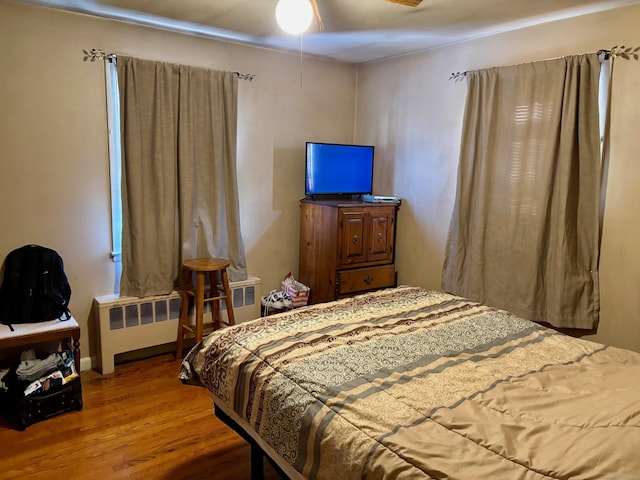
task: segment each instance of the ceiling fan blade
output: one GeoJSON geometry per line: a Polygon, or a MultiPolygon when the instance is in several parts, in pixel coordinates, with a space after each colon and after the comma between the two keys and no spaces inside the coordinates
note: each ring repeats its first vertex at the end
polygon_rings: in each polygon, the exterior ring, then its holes
{"type": "Polygon", "coordinates": [[[421,0],[385,0],[392,3],[395,3],[407,6],[416,7],[423,1],[421,0]]]}
{"type": "Polygon", "coordinates": [[[312,5],[317,23],[318,31],[323,31],[324,27],[320,13],[317,5],[316,0],[310,0],[310,1],[312,5]]]}

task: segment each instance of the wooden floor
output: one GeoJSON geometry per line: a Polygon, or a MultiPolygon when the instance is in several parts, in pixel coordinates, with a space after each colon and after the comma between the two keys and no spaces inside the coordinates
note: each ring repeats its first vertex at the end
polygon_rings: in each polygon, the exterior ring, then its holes
{"type": "MultiPolygon", "coordinates": [[[[244,440],[214,416],[211,399],[204,388],[182,385],[177,377],[180,363],[169,354],[116,366],[115,373],[103,376],[93,371],[81,373],[84,405],[83,410],[67,413],[30,426],[23,432],[12,429],[3,417],[0,421],[0,479],[89,479],[93,480],[130,479],[250,479],[250,448],[244,440]]],[[[265,480],[281,480],[277,472],[265,461],[265,480]]]]}

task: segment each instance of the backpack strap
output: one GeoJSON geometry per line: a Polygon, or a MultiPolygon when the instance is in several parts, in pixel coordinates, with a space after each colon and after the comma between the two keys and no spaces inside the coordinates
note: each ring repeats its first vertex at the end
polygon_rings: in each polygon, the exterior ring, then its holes
{"type": "Polygon", "coordinates": [[[42,254],[42,267],[43,271],[42,280],[42,287],[45,294],[56,306],[62,310],[58,318],[61,320],[68,320],[72,317],[68,306],[71,293],[67,278],[64,269],[62,258],[53,250],[48,250],[42,254]]]}
{"type": "Polygon", "coordinates": [[[9,326],[11,331],[15,331],[10,321],[19,313],[15,309],[13,300],[17,296],[19,288],[19,283],[20,273],[24,259],[24,246],[9,253],[5,260],[3,282],[0,288],[0,322],[9,326]]]}

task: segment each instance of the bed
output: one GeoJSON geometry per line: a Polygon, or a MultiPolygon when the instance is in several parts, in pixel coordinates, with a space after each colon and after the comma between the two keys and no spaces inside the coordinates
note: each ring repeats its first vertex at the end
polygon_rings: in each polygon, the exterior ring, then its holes
{"type": "Polygon", "coordinates": [[[217,413],[268,456],[289,478],[328,479],[640,479],[640,353],[573,338],[497,309],[445,293],[404,286],[286,312],[216,331],[195,346],[183,360],[180,376],[182,382],[204,386],[211,394],[217,413]]]}

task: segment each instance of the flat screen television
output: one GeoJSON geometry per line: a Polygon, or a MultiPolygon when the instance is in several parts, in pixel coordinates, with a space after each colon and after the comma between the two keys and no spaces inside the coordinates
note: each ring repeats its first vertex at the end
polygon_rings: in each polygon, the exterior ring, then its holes
{"type": "Polygon", "coordinates": [[[310,142],[306,142],[305,192],[306,196],[321,195],[359,195],[372,193],[374,147],[367,145],[354,145],[310,142]]]}

